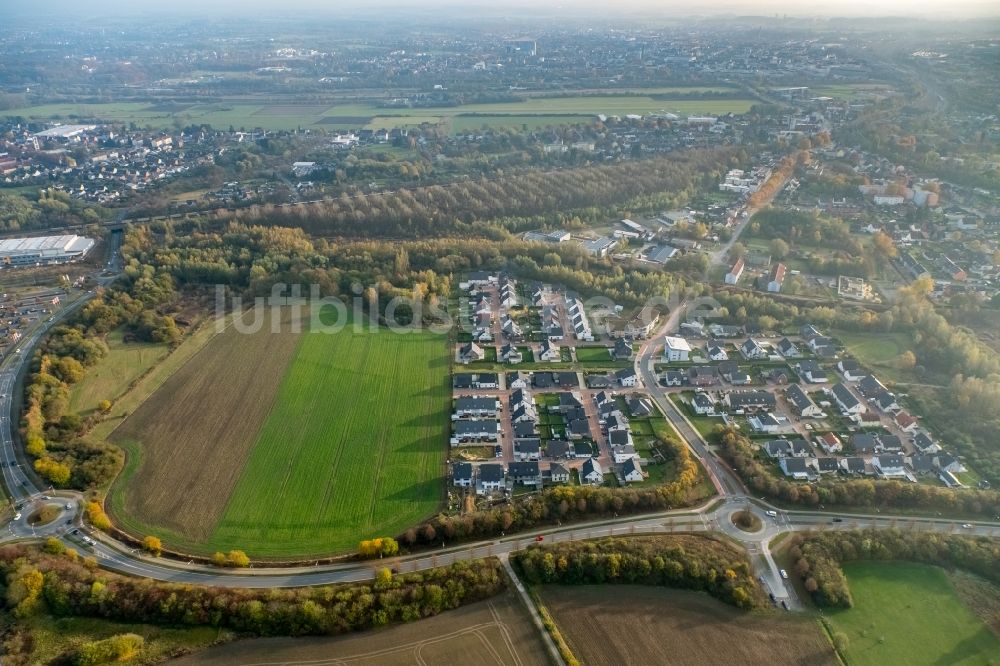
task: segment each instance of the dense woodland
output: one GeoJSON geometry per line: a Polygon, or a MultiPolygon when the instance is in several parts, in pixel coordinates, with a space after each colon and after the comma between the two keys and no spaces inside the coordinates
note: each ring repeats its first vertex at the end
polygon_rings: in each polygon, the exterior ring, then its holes
{"type": "Polygon", "coordinates": [[[787,503],[814,507],[821,504],[825,506],[855,507],[934,511],[949,513],[977,514],[991,518],[1000,514],[1000,491],[987,490],[957,489],[891,480],[854,479],[844,480],[823,479],[817,483],[793,482],[779,476],[773,465],[766,464],[756,455],[752,442],[734,429],[719,427],[713,436],[723,457],[729,462],[752,491],[787,503]]]}
{"type": "Polygon", "coordinates": [[[418,573],[395,575],[385,568],[370,583],[264,590],[225,588],[168,583],[120,575],[98,569],[94,558],[80,558],[75,551],[54,548],[48,554],[28,546],[8,546],[0,550],[0,584],[8,629],[3,636],[5,663],[24,664],[23,655],[30,653],[31,633],[27,619],[37,615],[85,617],[170,626],[209,626],[229,629],[246,635],[259,636],[332,635],[399,622],[409,622],[496,595],[507,585],[497,559],[472,560],[418,573]]]}
{"type": "Polygon", "coordinates": [[[885,529],[794,534],[788,550],[795,563],[795,571],[802,577],[806,590],[811,593],[817,605],[849,609],[853,604],[848,582],[841,567],[845,563],[855,561],[909,561],[965,570],[1000,584],[1000,540],[987,538],[885,529]]]}
{"type": "Polygon", "coordinates": [[[703,591],[716,598],[740,608],[750,609],[760,605],[762,593],[756,583],[746,552],[708,537],[684,536],[609,538],[592,541],[580,541],[552,544],[537,544],[512,556],[527,582],[533,583],[584,584],[644,584],[703,591]]]}

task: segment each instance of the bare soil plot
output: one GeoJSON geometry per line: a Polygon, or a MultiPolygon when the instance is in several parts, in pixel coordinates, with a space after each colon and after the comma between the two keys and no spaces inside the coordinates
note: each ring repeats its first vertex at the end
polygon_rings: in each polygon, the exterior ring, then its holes
{"type": "Polygon", "coordinates": [[[734,609],[701,593],[651,587],[617,586],[546,586],[540,589],[542,598],[577,658],[588,665],[609,664],[660,664],[706,666],[719,664],[764,665],[779,664],[834,665],[838,663],[833,649],[818,623],[814,619],[767,612],[750,613],[734,609]]]}
{"type": "MultiPolygon", "coordinates": [[[[111,435],[112,442],[134,442],[140,458],[134,473],[127,479],[123,505],[126,515],[142,524],[159,526],[189,538],[204,539],[211,533],[225,507],[275,399],[283,377],[297,349],[299,338],[286,325],[281,333],[271,333],[269,320],[256,334],[243,334],[232,326],[210,342],[164,382],[155,393],[122,422],[111,435]]],[[[134,528],[138,525],[126,520],[127,525],[134,528]]]]}
{"type": "Polygon", "coordinates": [[[170,662],[171,666],[179,666],[309,664],[313,666],[324,664],[341,664],[355,666],[389,666],[410,664],[494,664],[505,666],[540,666],[548,663],[544,646],[527,613],[513,594],[509,592],[499,596],[409,624],[400,625],[340,637],[318,638],[274,638],[247,640],[219,646],[170,662]]]}

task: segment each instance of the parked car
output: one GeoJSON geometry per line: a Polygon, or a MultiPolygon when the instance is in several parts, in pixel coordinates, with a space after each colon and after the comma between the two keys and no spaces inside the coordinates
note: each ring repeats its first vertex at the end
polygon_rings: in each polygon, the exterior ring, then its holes
{"type": "Polygon", "coordinates": [[[782,579],[788,579],[789,577],[787,571],[781,568],[780,573],[782,579]]]}

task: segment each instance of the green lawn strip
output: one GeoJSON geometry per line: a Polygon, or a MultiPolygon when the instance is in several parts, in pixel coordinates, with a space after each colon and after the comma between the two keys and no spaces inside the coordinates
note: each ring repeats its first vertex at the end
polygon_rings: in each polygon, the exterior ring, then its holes
{"type": "Polygon", "coordinates": [[[855,604],[852,609],[827,612],[831,628],[847,635],[848,643],[844,651],[850,664],[859,666],[895,663],[916,666],[923,664],[988,664],[1000,654],[1000,641],[970,609],[962,603],[943,569],[927,565],[898,562],[891,563],[855,562],[844,566],[855,604]]]}

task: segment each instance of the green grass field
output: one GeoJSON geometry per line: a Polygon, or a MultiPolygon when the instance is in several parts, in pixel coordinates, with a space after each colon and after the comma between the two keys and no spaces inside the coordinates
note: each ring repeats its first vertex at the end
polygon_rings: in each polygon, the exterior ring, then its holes
{"type": "Polygon", "coordinates": [[[855,603],[852,609],[826,613],[832,630],[844,633],[848,639],[845,657],[852,666],[903,664],[910,666],[942,664],[983,665],[1000,663],[1000,641],[970,609],[962,603],[944,570],[933,566],[897,562],[893,563],[851,563],[844,567],[855,603]]]}
{"type": "Polygon", "coordinates": [[[194,104],[168,109],[141,102],[126,102],[83,104],[47,104],[3,111],[2,116],[19,116],[34,120],[58,120],[69,123],[81,118],[117,122],[134,122],[156,128],[173,128],[176,124],[207,123],[217,128],[240,127],[279,130],[310,126],[334,130],[360,127],[389,128],[450,120],[453,131],[466,131],[483,126],[539,126],[585,121],[599,114],[616,115],[670,112],[680,115],[742,113],[747,112],[755,101],[749,98],[723,99],[657,99],[650,95],[667,95],[671,93],[700,92],[701,88],[651,89],[645,94],[615,94],[525,98],[522,102],[462,105],[453,107],[409,108],[384,108],[372,103],[299,105],[266,102],[224,101],[194,104]]]}
{"type": "Polygon", "coordinates": [[[903,352],[912,349],[912,342],[907,334],[901,333],[858,333],[838,331],[833,335],[844,344],[850,354],[859,360],[862,364],[878,369],[878,374],[891,381],[912,381],[914,377],[911,371],[900,369],[894,362],[903,352]]]}
{"type": "Polygon", "coordinates": [[[448,350],[443,337],[423,331],[400,336],[386,331],[358,333],[348,329],[332,336],[316,333],[304,334],[295,357],[222,518],[208,543],[214,548],[240,547],[256,555],[276,557],[353,549],[361,538],[396,534],[436,511],[443,499],[442,481],[449,423],[450,391],[448,350]]]}
{"type": "Polygon", "coordinates": [[[72,411],[87,415],[97,408],[97,404],[103,399],[114,400],[126,392],[133,382],[166,357],[170,348],[164,344],[133,342],[124,343],[122,330],[118,329],[108,334],[106,340],[110,352],[96,366],[88,369],[83,380],[74,386],[70,393],[70,407],[72,411]]]}

